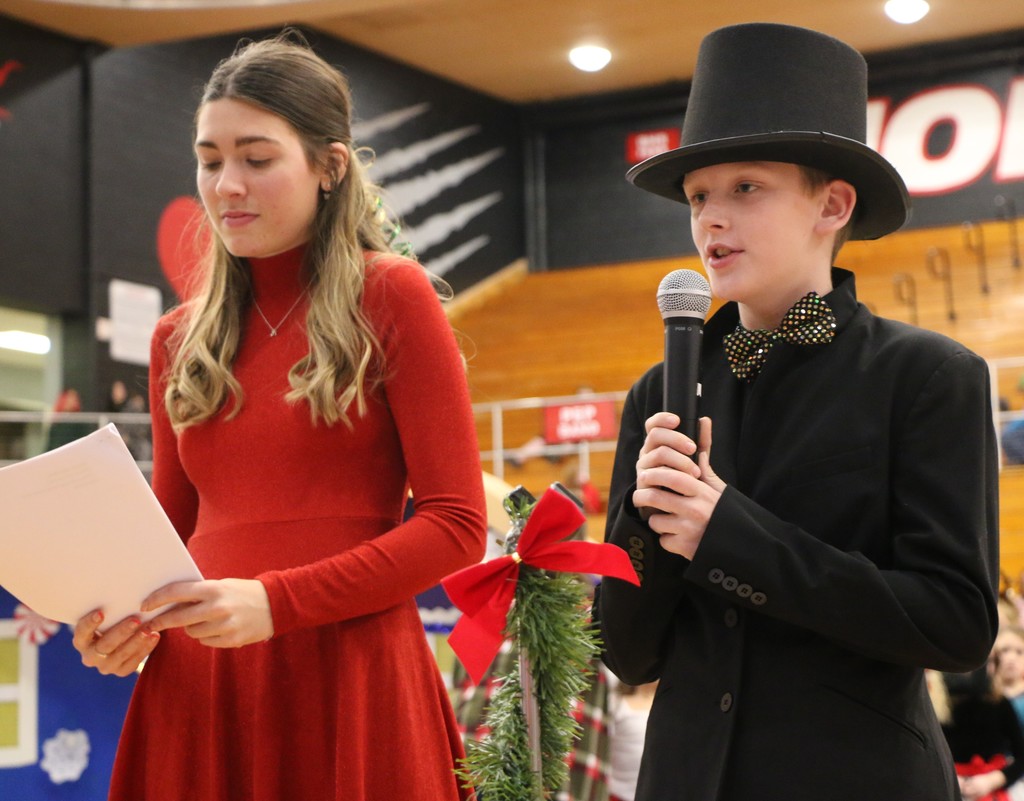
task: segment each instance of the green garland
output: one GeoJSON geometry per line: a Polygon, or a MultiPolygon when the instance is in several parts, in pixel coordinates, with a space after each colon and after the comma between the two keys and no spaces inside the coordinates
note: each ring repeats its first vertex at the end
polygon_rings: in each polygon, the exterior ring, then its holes
{"type": "MultiPolygon", "coordinates": [[[[512,669],[501,679],[486,711],[485,724],[491,732],[483,741],[469,741],[466,757],[457,773],[467,786],[475,787],[481,801],[534,801],[551,797],[565,782],[569,773],[566,758],[581,728],[571,713],[575,701],[587,688],[592,673],[590,666],[600,647],[597,633],[589,621],[590,600],[587,589],[577,574],[544,571],[523,564],[505,634],[511,641],[515,658],[512,669]],[[539,774],[535,749],[531,747],[524,702],[523,681],[518,665],[521,660],[528,664],[539,716],[539,774]]],[[[511,554],[537,500],[520,486],[506,497],[504,504],[513,524],[503,549],[511,554]]]]}
{"type": "Polygon", "coordinates": [[[388,245],[392,251],[407,258],[417,260],[411,243],[400,237],[402,233],[402,227],[398,220],[389,219],[382,196],[377,196],[375,200],[375,218],[387,240],[388,245]]]}

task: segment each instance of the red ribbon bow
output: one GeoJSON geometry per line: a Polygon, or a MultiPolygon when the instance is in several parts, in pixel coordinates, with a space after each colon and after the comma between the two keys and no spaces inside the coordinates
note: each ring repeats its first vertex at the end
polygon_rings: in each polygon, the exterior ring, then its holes
{"type": "Polygon", "coordinates": [[[463,613],[449,637],[449,642],[475,683],[479,683],[503,643],[508,613],[514,599],[521,562],[539,568],[563,572],[582,572],[614,577],[639,585],[639,581],[627,553],[616,545],[581,541],[559,541],[579,528],[586,519],[574,502],[556,490],[548,489],[535,506],[520,536],[515,552],[461,570],[443,579],[442,584],[450,599],[463,613]]]}

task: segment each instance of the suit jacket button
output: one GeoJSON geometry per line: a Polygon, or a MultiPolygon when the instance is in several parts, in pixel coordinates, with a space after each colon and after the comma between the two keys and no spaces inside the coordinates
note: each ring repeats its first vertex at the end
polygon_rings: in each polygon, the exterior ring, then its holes
{"type": "Polygon", "coordinates": [[[739,617],[737,611],[731,608],[726,610],[724,617],[725,625],[729,628],[734,628],[737,626],[739,617]]]}
{"type": "Polygon", "coordinates": [[[722,584],[723,589],[728,591],[732,591],[736,590],[739,585],[739,581],[734,577],[728,576],[723,579],[722,584]]]}
{"type": "Polygon", "coordinates": [[[736,590],[737,595],[741,598],[746,598],[750,597],[753,591],[751,586],[745,583],[739,585],[736,590]]]}
{"type": "Polygon", "coordinates": [[[758,591],[753,593],[750,598],[751,603],[758,606],[763,605],[767,602],[767,596],[762,592],[758,591]]]}
{"type": "Polygon", "coordinates": [[[716,584],[720,584],[725,577],[724,571],[718,568],[715,568],[710,571],[708,575],[708,579],[711,583],[716,584]]]}
{"type": "Polygon", "coordinates": [[[720,708],[722,712],[729,712],[732,706],[733,702],[733,697],[731,693],[727,692],[721,697],[720,704],[720,708]]]}

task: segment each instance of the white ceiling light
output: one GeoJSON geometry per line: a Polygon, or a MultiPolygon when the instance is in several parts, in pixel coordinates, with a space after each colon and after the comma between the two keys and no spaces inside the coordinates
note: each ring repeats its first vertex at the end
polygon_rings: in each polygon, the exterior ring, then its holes
{"type": "Polygon", "coordinates": [[[141,10],[198,9],[228,8],[233,7],[244,8],[258,6],[286,5],[301,2],[305,0],[45,0],[56,5],[69,5],[88,6],[132,11],[141,10]]]}
{"type": "Polygon", "coordinates": [[[589,72],[597,72],[607,66],[611,59],[611,54],[609,50],[603,47],[591,45],[586,45],[573,48],[569,54],[569,60],[578,69],[589,72]]]}
{"type": "Polygon", "coordinates": [[[927,15],[930,9],[929,3],[924,0],[889,0],[885,3],[884,10],[888,17],[899,24],[911,24],[917,22],[927,15]]]}
{"type": "Polygon", "coordinates": [[[15,330],[0,331],[0,348],[35,354],[45,354],[49,352],[51,344],[47,336],[15,330]]]}

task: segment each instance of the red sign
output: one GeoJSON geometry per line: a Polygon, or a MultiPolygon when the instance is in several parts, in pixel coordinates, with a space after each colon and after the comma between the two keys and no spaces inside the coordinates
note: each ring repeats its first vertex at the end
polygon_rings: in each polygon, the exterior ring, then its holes
{"type": "Polygon", "coordinates": [[[667,128],[633,133],[627,136],[626,149],[626,159],[629,164],[635,164],[654,156],[678,147],[680,143],[680,130],[676,128],[667,128]]]}
{"type": "Polygon", "coordinates": [[[548,443],[561,443],[588,440],[613,439],[617,436],[614,401],[596,401],[567,405],[557,405],[545,407],[545,438],[548,443]]]}
{"type": "MultiPolygon", "coordinates": [[[[18,61],[11,59],[7,59],[0,67],[0,86],[3,86],[9,78],[12,72],[23,69],[23,65],[18,61]]],[[[0,120],[9,120],[11,117],[11,112],[6,108],[0,105],[0,120]]]]}

